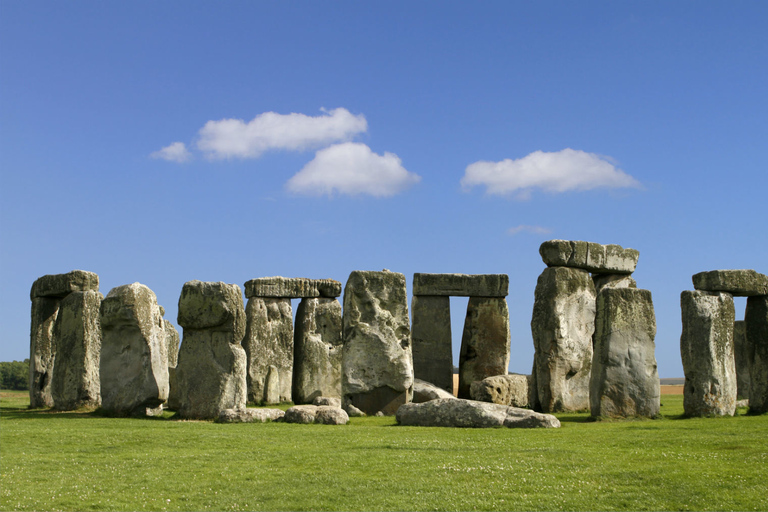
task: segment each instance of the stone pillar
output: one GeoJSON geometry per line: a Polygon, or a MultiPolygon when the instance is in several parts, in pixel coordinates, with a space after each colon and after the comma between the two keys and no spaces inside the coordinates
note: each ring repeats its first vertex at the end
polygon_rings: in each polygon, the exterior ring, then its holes
{"type": "Polygon", "coordinates": [[[656,324],[651,291],[629,288],[604,288],[597,296],[597,303],[594,340],[594,353],[590,381],[590,408],[592,417],[655,417],[660,413],[660,386],[655,355],[655,344],[656,324]]]}
{"type": "Polygon", "coordinates": [[[331,298],[306,298],[301,300],[297,310],[294,337],[293,400],[296,404],[310,404],[317,396],[324,396],[341,398],[342,335],[342,309],[338,300],[331,298]]]}
{"type": "Polygon", "coordinates": [[[412,300],[412,316],[413,362],[415,378],[428,382],[453,394],[453,366],[452,343],[450,312],[450,296],[421,296],[413,295],[412,300]]]}
{"type": "Polygon", "coordinates": [[[596,300],[594,283],[586,270],[552,265],[543,271],[537,282],[531,326],[535,349],[532,381],[536,387],[534,404],[544,412],[553,412],[585,410],[589,408],[589,383],[593,352],[592,337],[594,330],[596,300]]]}
{"type": "Polygon", "coordinates": [[[482,380],[488,377],[507,374],[510,358],[510,335],[508,306],[505,298],[491,297],[470,297],[468,304],[461,345],[459,364],[459,375],[458,398],[471,399],[471,386],[473,382],[482,380]]]}
{"type": "Polygon", "coordinates": [[[750,367],[752,356],[746,337],[746,326],[744,320],[734,322],[734,347],[735,363],[737,383],[737,399],[749,399],[750,389],[750,367]]]}
{"type": "Polygon", "coordinates": [[[168,399],[163,408],[176,410],[179,404],[178,389],[176,382],[176,370],[178,363],[178,358],[180,339],[178,331],[170,321],[164,319],[164,324],[165,336],[167,344],[168,360],[168,372],[169,392],[168,399]]]}
{"type": "Polygon", "coordinates": [[[278,374],[279,385],[277,395],[282,403],[292,401],[292,383],[294,343],[293,322],[291,300],[286,298],[249,297],[246,309],[247,324],[244,341],[244,346],[248,363],[247,379],[248,385],[248,400],[257,404],[266,403],[267,399],[266,381],[270,366],[274,366],[278,374]]]}
{"type": "Polygon", "coordinates": [[[216,418],[223,409],[245,409],[246,401],[246,356],[241,344],[245,330],[245,316],[241,289],[238,285],[219,282],[190,281],[184,284],[179,301],[178,314],[178,324],[183,327],[183,340],[180,348],[176,376],[176,383],[179,389],[178,415],[187,418],[216,418]]]}
{"type": "Polygon", "coordinates": [[[751,356],[750,373],[750,391],[749,396],[750,412],[760,414],[768,412],[768,296],[748,296],[745,317],[745,326],[747,342],[751,356]]]}
{"type": "Polygon", "coordinates": [[[400,405],[411,401],[413,385],[413,372],[410,325],[408,311],[405,275],[385,270],[381,272],[369,271],[352,271],[347,282],[344,294],[343,327],[342,393],[344,402],[357,408],[368,414],[374,414],[380,411],[388,415],[394,415],[400,405]]]}
{"type": "Polygon", "coordinates": [[[166,402],[169,392],[168,369],[168,341],[166,337],[165,323],[154,292],[140,282],[113,288],[101,303],[101,314],[102,340],[100,366],[102,409],[108,413],[120,415],[156,415],[162,412],[162,404],[166,402]]]}
{"type": "Polygon", "coordinates": [[[697,291],[682,291],[681,298],[682,321],[681,354],[685,376],[684,397],[684,408],[686,416],[701,416],[734,415],[737,391],[733,338],[735,312],[732,294],[722,292],[697,291]]]}

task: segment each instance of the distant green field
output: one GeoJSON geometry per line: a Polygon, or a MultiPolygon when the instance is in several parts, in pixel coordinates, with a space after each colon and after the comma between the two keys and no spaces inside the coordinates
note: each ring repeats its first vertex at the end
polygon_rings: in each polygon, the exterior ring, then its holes
{"type": "Polygon", "coordinates": [[[117,419],[88,414],[27,410],[28,400],[25,392],[2,392],[0,399],[0,510],[768,510],[768,416],[745,416],[711,419],[682,419],[682,396],[662,395],[662,419],[613,422],[589,422],[586,414],[560,414],[561,429],[463,429],[399,427],[393,418],[353,418],[348,426],[269,424],[217,424],[210,422],[172,420],[170,413],[159,419],[117,419]]]}

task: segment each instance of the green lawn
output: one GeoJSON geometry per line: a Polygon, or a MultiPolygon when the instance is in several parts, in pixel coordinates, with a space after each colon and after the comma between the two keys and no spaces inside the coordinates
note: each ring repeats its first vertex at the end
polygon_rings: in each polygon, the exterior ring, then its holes
{"type": "Polygon", "coordinates": [[[96,415],[28,410],[26,392],[2,392],[0,399],[0,510],[367,510],[768,510],[768,416],[746,416],[712,419],[682,419],[682,395],[662,396],[662,419],[618,422],[589,422],[586,414],[559,415],[562,429],[462,429],[399,427],[393,418],[353,418],[348,426],[269,424],[219,424],[195,421],[174,421],[169,413],[159,419],[114,419],[96,415]]]}

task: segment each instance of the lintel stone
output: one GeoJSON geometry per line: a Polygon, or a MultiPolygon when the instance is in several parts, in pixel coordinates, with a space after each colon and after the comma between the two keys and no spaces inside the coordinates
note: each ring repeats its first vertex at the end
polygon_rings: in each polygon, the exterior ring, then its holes
{"type": "Polygon", "coordinates": [[[340,296],[342,287],[341,282],[331,279],[286,278],[284,277],[277,276],[259,278],[250,280],[245,283],[245,294],[247,298],[257,297],[272,298],[314,298],[318,297],[335,298],[340,296]]]}
{"type": "Polygon", "coordinates": [[[413,280],[413,294],[417,296],[454,296],[477,297],[504,297],[508,296],[509,278],[507,274],[479,274],[475,275],[459,274],[449,274],[415,273],[413,280]]]}
{"type": "Polygon", "coordinates": [[[736,296],[759,296],[768,295],[768,276],[750,269],[748,270],[716,270],[698,273],[692,276],[693,285],[696,290],[716,292],[726,292],[736,296]]]}
{"type": "Polygon", "coordinates": [[[74,291],[98,291],[99,287],[99,279],[96,273],[80,270],[74,270],[64,274],[45,275],[39,278],[33,283],[30,293],[30,298],[33,299],[37,297],[55,297],[62,298],[74,291]]]}
{"type": "Polygon", "coordinates": [[[603,245],[591,242],[559,240],[550,240],[541,244],[539,251],[543,261],[548,266],[562,266],[582,269],[595,273],[630,274],[635,271],[639,256],[639,251],[613,244],[603,245]]]}

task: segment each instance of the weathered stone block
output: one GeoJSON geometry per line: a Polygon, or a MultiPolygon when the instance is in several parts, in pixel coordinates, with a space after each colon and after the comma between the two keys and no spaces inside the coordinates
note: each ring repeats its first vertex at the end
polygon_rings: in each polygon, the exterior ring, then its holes
{"type": "Polygon", "coordinates": [[[59,310],[60,299],[49,297],[32,297],[30,337],[30,351],[29,384],[30,408],[52,407],[54,404],[51,392],[51,383],[55,358],[55,349],[54,328],[59,310]]]}
{"type": "Polygon", "coordinates": [[[627,274],[594,274],[592,278],[595,285],[595,290],[597,295],[604,288],[637,288],[636,280],[627,274]]]}
{"type": "Polygon", "coordinates": [[[340,303],[334,298],[304,298],[300,303],[297,309],[294,337],[294,358],[292,398],[295,403],[300,404],[312,403],[315,398],[320,396],[341,397],[341,382],[342,350],[342,311],[340,303]]]}
{"type": "Polygon", "coordinates": [[[471,392],[470,387],[473,382],[495,375],[505,375],[508,371],[510,356],[510,335],[508,306],[505,298],[470,297],[468,304],[462,339],[459,362],[458,398],[471,398],[471,392]]]}
{"type": "Polygon", "coordinates": [[[546,412],[575,411],[589,409],[589,383],[593,352],[592,338],[596,311],[594,284],[586,270],[563,267],[549,267],[542,272],[537,281],[531,326],[535,349],[533,375],[535,383],[535,398],[532,405],[546,412]]]}
{"type": "Polygon", "coordinates": [[[79,270],[74,270],[65,274],[46,275],[39,278],[34,282],[30,292],[30,298],[41,297],[55,297],[62,298],[72,292],[79,291],[98,291],[99,287],[99,279],[97,274],[91,272],[79,270]]]}
{"type": "Polygon", "coordinates": [[[215,421],[218,423],[262,423],[270,421],[282,421],[286,413],[279,409],[270,409],[264,408],[252,409],[229,409],[223,410],[215,421]]]}
{"type": "Polygon", "coordinates": [[[232,333],[232,343],[240,344],[245,331],[245,315],[243,311],[243,304],[242,293],[239,286],[220,282],[204,282],[193,280],[184,284],[179,301],[179,306],[177,320],[178,324],[186,329],[207,329],[232,333]]]}
{"type": "Polygon", "coordinates": [[[286,298],[273,298],[251,297],[246,307],[247,327],[243,343],[248,363],[248,400],[254,403],[273,403],[292,401],[292,386],[294,359],[294,339],[292,309],[290,299],[286,298]],[[266,382],[270,366],[274,366],[279,385],[270,389],[277,395],[268,398],[266,382]]]}
{"type": "Polygon", "coordinates": [[[450,296],[419,296],[413,295],[412,300],[412,321],[413,359],[414,377],[433,384],[447,391],[452,392],[453,384],[453,364],[450,307],[450,296]]]}
{"type": "Polygon", "coordinates": [[[508,374],[489,377],[472,383],[470,392],[473,400],[517,407],[529,407],[529,388],[531,377],[527,375],[515,374],[508,374]]]}
{"type": "Polygon", "coordinates": [[[768,276],[758,273],[754,270],[716,270],[698,273],[692,276],[693,285],[696,290],[719,292],[726,292],[736,296],[761,296],[768,295],[768,276]]]}
{"type": "Polygon", "coordinates": [[[508,293],[509,278],[507,274],[481,274],[477,275],[455,274],[445,274],[415,273],[413,281],[413,296],[454,296],[477,297],[506,297],[508,293]]]}
{"type": "Polygon", "coordinates": [[[681,295],[682,327],[681,344],[681,355],[685,375],[684,396],[684,408],[686,416],[699,416],[734,415],[737,391],[733,339],[733,333],[735,312],[732,294],[719,292],[685,291],[681,295]]]}
{"type": "Polygon", "coordinates": [[[408,426],[426,426],[472,428],[491,428],[496,427],[519,428],[560,428],[560,422],[556,417],[527,410],[503,405],[470,400],[449,398],[433,400],[419,404],[413,403],[405,404],[398,409],[396,417],[398,424],[408,426]]]}
{"type": "Polygon", "coordinates": [[[632,249],[625,249],[618,245],[603,245],[595,243],[582,241],[550,240],[542,244],[539,251],[544,263],[550,266],[562,266],[583,269],[590,272],[614,274],[631,274],[635,270],[639,256],[639,251],[632,249]]]}
{"type": "Polygon", "coordinates": [[[405,275],[385,270],[381,272],[369,271],[352,271],[345,286],[343,316],[343,334],[344,340],[342,370],[342,383],[343,401],[368,414],[374,414],[380,411],[390,415],[394,414],[399,406],[410,401],[412,397],[413,373],[410,324],[408,312],[405,275]]]}
{"type": "Polygon", "coordinates": [[[753,356],[750,352],[750,348],[747,342],[745,321],[741,320],[734,323],[734,350],[737,384],[737,398],[749,400],[750,380],[750,369],[751,361],[753,356]]]}
{"type": "Polygon", "coordinates": [[[276,276],[253,279],[245,282],[245,293],[247,298],[259,297],[266,298],[313,298],[318,297],[335,298],[341,296],[341,282],[330,279],[288,278],[276,276]]]}
{"type": "Polygon", "coordinates": [[[290,408],[285,411],[284,419],[286,423],[313,424],[311,423],[320,424],[343,425],[349,423],[349,416],[343,409],[329,406],[298,405],[290,408]]]}
{"type": "Polygon", "coordinates": [[[590,408],[592,417],[655,417],[660,413],[660,382],[658,376],[654,342],[656,331],[655,315],[650,291],[630,288],[604,288],[597,296],[597,307],[594,340],[594,352],[590,383],[590,408]]]}
{"type": "Polygon", "coordinates": [[[745,315],[745,326],[748,349],[751,356],[750,373],[750,383],[749,404],[751,413],[760,414],[768,412],[768,296],[748,297],[745,315]]]}

